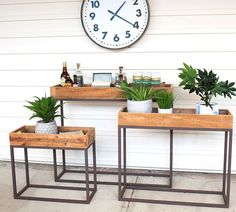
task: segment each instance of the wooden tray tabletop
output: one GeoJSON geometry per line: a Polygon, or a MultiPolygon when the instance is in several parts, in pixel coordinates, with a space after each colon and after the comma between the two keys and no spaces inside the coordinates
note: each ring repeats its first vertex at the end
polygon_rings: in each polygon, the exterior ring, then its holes
{"type": "MultiPolygon", "coordinates": [[[[108,101],[125,101],[126,99],[122,97],[122,92],[120,88],[116,87],[91,87],[91,85],[86,85],[83,87],[63,87],[59,85],[55,85],[50,88],[50,95],[59,100],[87,100],[108,101]]],[[[164,89],[173,92],[173,85],[169,84],[162,83],[161,85],[153,87],[153,89],[158,90],[162,90],[164,89]]]]}
{"type": "Polygon", "coordinates": [[[218,130],[225,129],[233,129],[233,117],[229,110],[220,110],[220,115],[203,115],[195,114],[195,109],[183,108],[176,108],[173,110],[173,114],[159,114],[157,108],[153,108],[153,113],[128,113],[127,108],[123,108],[119,113],[118,118],[118,126],[147,127],[173,128],[180,129],[178,128],[185,129],[214,129],[218,130]]]}
{"type": "Polygon", "coordinates": [[[18,129],[14,131],[9,134],[10,140],[10,145],[16,147],[32,147],[53,148],[76,149],[87,149],[90,145],[90,144],[94,142],[95,138],[95,128],[77,127],[58,127],[60,133],[61,132],[72,132],[82,130],[84,134],[85,135],[69,134],[38,134],[34,133],[35,131],[35,126],[23,126],[18,129]]]}

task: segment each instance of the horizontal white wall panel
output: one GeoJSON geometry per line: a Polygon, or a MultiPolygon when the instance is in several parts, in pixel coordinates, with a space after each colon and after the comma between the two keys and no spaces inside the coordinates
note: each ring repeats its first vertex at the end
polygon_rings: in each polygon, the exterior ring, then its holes
{"type": "MultiPolygon", "coordinates": [[[[194,34],[192,35],[153,35],[147,35],[142,38],[142,42],[135,45],[131,48],[124,52],[128,53],[157,52],[157,53],[161,52],[165,53],[174,52],[184,53],[189,52],[189,53],[196,52],[231,52],[236,54],[236,43],[234,42],[236,39],[236,34],[216,35],[218,34],[211,35],[207,34],[199,35],[194,34]],[[201,45],[195,45],[195,41],[201,43],[201,45]]],[[[93,42],[87,42],[88,38],[85,36],[78,37],[61,37],[57,38],[53,37],[47,38],[24,38],[22,43],[22,38],[8,39],[0,39],[0,46],[2,47],[0,50],[0,55],[8,54],[60,54],[75,54],[92,53],[95,51],[98,53],[107,53],[108,51],[99,47],[95,48],[93,42]]]]}
{"type": "MultiPolygon", "coordinates": [[[[224,80],[236,81],[235,73],[236,67],[236,0],[173,0],[148,0],[151,12],[149,27],[140,41],[129,48],[123,50],[113,51],[103,49],[95,45],[86,35],[82,27],[80,17],[80,7],[83,0],[0,0],[0,76],[0,142],[0,159],[9,161],[9,142],[8,133],[12,130],[26,124],[34,124],[36,120],[29,121],[31,112],[24,108],[25,100],[32,100],[32,96],[43,96],[50,93],[50,86],[58,84],[63,61],[67,61],[70,74],[73,75],[76,63],[80,61],[86,82],[91,82],[92,72],[117,72],[119,66],[123,65],[130,81],[134,71],[149,72],[160,71],[163,81],[174,84],[175,107],[194,107],[199,98],[195,94],[191,94],[178,87],[179,82],[177,69],[181,67],[183,62],[190,64],[197,68],[213,69],[224,80]]],[[[121,107],[125,106],[125,102],[73,102],[65,104],[66,125],[95,126],[96,132],[98,165],[115,167],[117,163],[117,114],[121,107]]],[[[174,134],[175,142],[174,146],[175,168],[185,170],[203,170],[218,171],[222,169],[221,161],[222,157],[223,139],[222,133],[208,132],[176,131],[174,134]]],[[[129,167],[147,167],[164,168],[168,166],[168,133],[164,130],[130,130],[128,136],[128,149],[129,167]]],[[[51,151],[38,151],[32,150],[30,154],[30,160],[34,162],[51,162],[52,156],[51,151]]],[[[231,100],[218,97],[213,100],[219,102],[222,108],[227,108],[236,115],[236,98],[231,100]]],[[[68,156],[68,162],[72,164],[78,164],[77,160],[83,156],[73,151],[68,156]]],[[[236,156],[233,152],[233,169],[236,173],[236,156]]],[[[17,158],[22,159],[22,151],[17,151],[17,158]]],[[[236,118],[234,118],[234,126],[236,126],[236,118]]],[[[61,124],[58,118],[56,123],[61,124]]]]}
{"type": "Polygon", "coordinates": [[[69,65],[69,68],[74,68],[77,62],[81,62],[83,69],[112,69],[117,68],[122,65],[126,68],[135,70],[140,69],[140,70],[153,69],[157,68],[158,69],[176,69],[182,66],[183,61],[194,66],[192,67],[204,67],[207,69],[219,69],[223,70],[228,69],[236,69],[236,61],[235,59],[236,53],[232,52],[195,52],[191,53],[171,52],[166,53],[162,52],[158,53],[158,48],[156,52],[137,52],[139,53],[124,51],[108,51],[105,53],[93,52],[95,53],[82,53],[78,54],[72,53],[45,54],[41,53],[33,54],[22,54],[0,55],[1,68],[6,70],[11,69],[32,69],[36,68],[41,69],[55,69],[62,70],[62,61],[67,61],[69,65]]]}

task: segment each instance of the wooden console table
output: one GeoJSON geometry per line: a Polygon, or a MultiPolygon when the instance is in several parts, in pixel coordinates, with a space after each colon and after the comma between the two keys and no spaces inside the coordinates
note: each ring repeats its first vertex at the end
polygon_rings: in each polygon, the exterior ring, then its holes
{"type": "Polygon", "coordinates": [[[161,114],[157,113],[158,109],[154,108],[152,113],[147,114],[143,113],[128,113],[125,107],[118,115],[118,166],[119,174],[118,181],[119,193],[118,191],[119,200],[126,201],[153,203],[177,205],[185,205],[196,206],[213,207],[228,208],[230,200],[230,191],[231,169],[232,147],[233,123],[233,115],[227,110],[220,110],[220,115],[196,115],[194,109],[174,109],[173,114],[161,114]],[[126,166],[127,162],[126,151],[126,129],[162,129],[170,131],[170,141],[171,145],[170,160],[170,165],[171,177],[172,177],[173,143],[174,141],[173,136],[173,132],[177,130],[206,131],[216,131],[223,132],[225,136],[224,141],[223,178],[222,183],[222,191],[193,190],[191,189],[176,189],[172,187],[164,187],[149,185],[145,185],[137,183],[131,185],[127,182],[126,175],[126,166]],[[127,197],[123,197],[127,189],[142,190],[146,190],[166,192],[186,193],[208,195],[221,195],[223,204],[210,203],[179,201],[162,200],[127,197]],[[123,167],[121,166],[123,161],[123,167]]]}
{"type": "Polygon", "coordinates": [[[58,202],[79,203],[89,204],[97,190],[96,165],[96,158],[95,135],[95,128],[67,127],[59,127],[59,132],[70,132],[82,130],[85,135],[67,134],[35,134],[35,126],[24,126],[8,134],[10,137],[11,162],[12,170],[13,192],[15,199],[31,200],[46,201],[58,202]],[[81,180],[78,182],[85,184],[85,187],[77,187],[53,185],[44,185],[34,184],[30,182],[30,178],[28,156],[28,148],[41,149],[53,149],[54,175],[57,176],[56,155],[56,150],[79,150],[84,152],[85,163],[84,172],[85,176],[85,180],[81,180]],[[74,190],[81,191],[85,192],[85,199],[69,199],[50,197],[39,197],[24,195],[24,192],[29,188],[53,189],[68,190],[74,190]],[[26,184],[23,188],[18,191],[17,186],[17,181],[15,165],[15,158],[14,149],[16,148],[23,148],[24,152],[25,174],[26,184]],[[89,180],[88,148],[92,147],[93,151],[93,180],[89,180]],[[93,187],[90,186],[91,183],[93,187]]]}
{"type": "MultiPolygon", "coordinates": [[[[63,102],[66,101],[111,101],[115,102],[126,101],[126,99],[122,96],[122,92],[120,88],[115,87],[101,88],[91,87],[91,85],[85,85],[85,87],[63,87],[59,85],[55,85],[50,88],[50,94],[56,99],[60,101],[61,107],[61,111],[60,111],[62,116],[61,121],[61,126],[64,126],[64,119],[63,117],[64,113],[63,102]]],[[[62,150],[62,171],[60,174],[55,176],[55,180],[59,182],[67,182],[67,180],[62,180],[61,177],[67,172],[78,172],[80,171],[70,170],[66,169],[66,157],[65,150],[62,150]]],[[[154,90],[168,90],[169,92],[173,92],[173,86],[170,84],[161,83],[160,85],[156,86],[153,87],[154,90]]],[[[119,171],[97,171],[97,174],[110,174],[117,175],[119,171]]],[[[119,184],[117,182],[105,181],[97,181],[98,184],[102,184],[115,185],[119,184]]],[[[133,173],[129,172],[126,173],[129,175],[136,175],[137,172],[133,173]]],[[[144,176],[148,175],[145,173],[137,173],[144,176]]],[[[160,176],[159,174],[154,173],[151,175],[156,176],[160,176]]],[[[165,177],[170,177],[170,175],[161,175],[162,176],[165,177]]]]}

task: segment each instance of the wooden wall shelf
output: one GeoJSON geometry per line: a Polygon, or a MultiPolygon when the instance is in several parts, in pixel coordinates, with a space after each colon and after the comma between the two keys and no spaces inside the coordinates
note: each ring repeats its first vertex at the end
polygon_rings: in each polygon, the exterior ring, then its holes
{"type": "MultiPolygon", "coordinates": [[[[63,87],[59,85],[55,85],[57,86],[52,86],[50,89],[51,96],[52,96],[57,99],[62,100],[90,100],[105,101],[103,100],[112,101],[123,101],[126,99],[122,97],[122,93],[120,88],[114,87],[103,88],[103,87],[100,88],[96,87],[92,87],[89,85],[87,85],[83,87],[63,87]]],[[[173,88],[171,84],[165,84],[163,83],[159,86],[152,87],[156,90],[162,90],[164,89],[173,92],[173,88]]]]}
{"type": "Polygon", "coordinates": [[[195,109],[191,109],[175,108],[172,114],[159,114],[157,108],[153,108],[153,113],[128,113],[126,108],[124,108],[119,112],[118,119],[119,126],[139,126],[171,128],[202,129],[233,129],[233,117],[231,113],[227,110],[220,110],[220,115],[201,115],[195,114],[195,109]]]}
{"type": "Polygon", "coordinates": [[[35,126],[22,126],[22,127],[10,133],[10,145],[16,147],[23,147],[21,146],[28,147],[56,148],[71,149],[86,149],[94,142],[95,138],[95,128],[67,127],[58,127],[60,133],[61,132],[70,132],[82,130],[84,134],[85,135],[67,134],[38,134],[34,133],[35,131],[35,126]]]}

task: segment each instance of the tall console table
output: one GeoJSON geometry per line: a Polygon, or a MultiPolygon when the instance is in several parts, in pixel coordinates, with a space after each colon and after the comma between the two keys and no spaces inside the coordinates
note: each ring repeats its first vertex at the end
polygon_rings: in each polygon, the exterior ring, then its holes
{"type": "MultiPolygon", "coordinates": [[[[64,110],[63,103],[73,101],[101,101],[120,102],[127,100],[122,96],[122,92],[120,88],[115,87],[103,88],[104,87],[99,88],[91,87],[91,85],[86,85],[83,87],[63,87],[59,85],[55,85],[50,88],[50,94],[56,99],[60,101],[61,107],[61,126],[64,126],[64,120],[63,116],[64,114],[64,110]]],[[[66,155],[65,150],[62,150],[62,172],[55,175],[55,181],[62,182],[72,182],[61,178],[67,172],[76,172],[80,173],[81,171],[74,170],[70,170],[66,168],[66,155]]],[[[158,86],[154,86],[153,89],[156,90],[166,90],[173,93],[173,86],[170,84],[162,83],[158,86]]],[[[152,173],[152,176],[169,177],[170,181],[169,185],[165,185],[168,187],[171,186],[171,177],[172,173],[171,168],[171,163],[170,161],[169,173],[171,174],[166,174],[152,173]]],[[[101,170],[97,170],[97,174],[109,174],[118,175],[118,171],[110,171],[112,170],[105,171],[101,170]]],[[[137,175],[137,174],[145,176],[149,175],[151,173],[139,172],[141,173],[135,172],[136,173],[131,172],[127,172],[126,175],[137,175]]],[[[99,181],[98,179],[97,183],[100,184],[116,185],[119,183],[108,181],[99,181]]],[[[56,161],[54,161],[54,166],[57,167],[56,161]]],[[[171,153],[171,147],[170,150],[171,153]]]]}
{"type": "MultiPolygon", "coordinates": [[[[118,114],[118,168],[119,172],[118,183],[118,192],[119,200],[123,201],[127,201],[164,204],[198,206],[211,207],[228,208],[230,200],[230,191],[231,169],[232,147],[233,123],[233,115],[227,110],[220,110],[220,115],[196,115],[194,109],[174,109],[173,114],[161,114],[157,113],[158,109],[154,108],[152,113],[128,113],[126,107],[118,114]],[[172,187],[164,187],[149,185],[145,185],[138,183],[131,185],[127,182],[127,175],[126,171],[127,157],[126,145],[127,141],[126,136],[128,128],[130,132],[130,129],[162,129],[170,132],[170,142],[171,146],[170,159],[173,160],[173,153],[174,131],[180,130],[203,131],[216,131],[224,133],[223,166],[222,190],[218,191],[185,189],[176,189],[174,182],[172,187]],[[203,202],[183,201],[164,200],[162,199],[150,199],[130,197],[125,197],[125,193],[127,189],[133,189],[135,191],[139,190],[139,195],[141,191],[151,191],[183,193],[207,195],[218,195],[222,197],[222,203],[203,202]]],[[[170,165],[172,173],[172,161],[170,165]]],[[[172,178],[170,178],[171,184],[172,186],[172,178]]]]}

